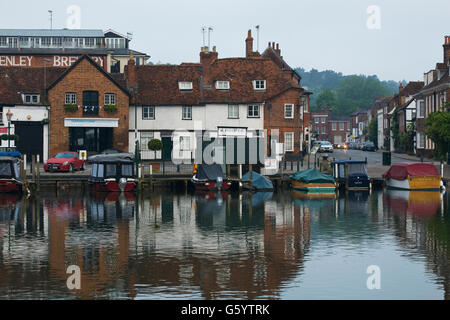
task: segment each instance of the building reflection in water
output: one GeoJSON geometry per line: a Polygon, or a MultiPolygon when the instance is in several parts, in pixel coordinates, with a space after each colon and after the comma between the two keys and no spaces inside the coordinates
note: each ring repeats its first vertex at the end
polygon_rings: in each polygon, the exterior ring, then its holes
{"type": "Polygon", "coordinates": [[[311,231],[320,234],[314,241],[329,243],[340,236],[354,240],[377,237],[379,228],[391,230],[404,250],[418,250],[428,259],[427,268],[436,275],[444,289],[444,297],[449,299],[449,279],[450,275],[448,197],[432,194],[377,192],[373,193],[357,191],[319,199],[299,192],[277,194],[267,193],[245,193],[241,195],[225,193],[181,194],[152,194],[147,196],[117,193],[82,194],[44,195],[27,199],[12,195],[0,195],[0,298],[151,298],[180,298],[233,299],[280,298],[284,288],[305,272],[304,263],[311,249],[311,231]],[[82,272],[81,290],[69,291],[66,286],[68,265],[78,265],[82,272]]]}

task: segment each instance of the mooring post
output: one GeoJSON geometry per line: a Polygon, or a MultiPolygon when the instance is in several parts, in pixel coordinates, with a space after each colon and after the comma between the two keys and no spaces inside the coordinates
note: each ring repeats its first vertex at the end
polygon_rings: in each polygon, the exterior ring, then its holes
{"type": "Polygon", "coordinates": [[[253,177],[252,170],[252,164],[249,164],[249,187],[251,192],[253,190],[253,186],[252,175],[253,177]]]}
{"type": "Polygon", "coordinates": [[[40,190],[40,156],[38,153],[37,157],[36,166],[36,189],[38,193],[40,190]]]}
{"type": "Polygon", "coordinates": [[[150,179],[149,177],[150,190],[153,190],[153,186],[152,175],[153,175],[152,168],[152,164],[150,164],[150,179]]]}
{"type": "Polygon", "coordinates": [[[242,164],[239,164],[238,167],[238,174],[239,188],[239,192],[243,191],[242,190],[242,164]]]}
{"type": "Polygon", "coordinates": [[[32,155],[32,182],[35,183],[36,183],[36,156],[34,155],[32,155]]]}
{"type": "Polygon", "coordinates": [[[348,190],[349,180],[349,172],[348,163],[346,163],[345,166],[345,186],[346,190],[348,190]]]}

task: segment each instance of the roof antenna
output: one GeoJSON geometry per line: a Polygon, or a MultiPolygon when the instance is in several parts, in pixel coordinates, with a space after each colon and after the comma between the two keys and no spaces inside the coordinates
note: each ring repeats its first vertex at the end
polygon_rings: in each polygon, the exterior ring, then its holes
{"type": "Polygon", "coordinates": [[[202,31],[203,41],[203,48],[205,45],[205,39],[206,27],[202,27],[202,31]]]}
{"type": "Polygon", "coordinates": [[[259,25],[255,26],[255,27],[257,31],[257,52],[259,52],[259,37],[260,25],[259,25]]]}
{"type": "Polygon", "coordinates": [[[208,27],[208,47],[210,47],[210,32],[214,30],[213,29],[212,27],[208,27]]]}
{"type": "Polygon", "coordinates": [[[53,15],[53,11],[52,10],[48,10],[48,11],[50,15],[50,29],[52,30],[53,15]]]}

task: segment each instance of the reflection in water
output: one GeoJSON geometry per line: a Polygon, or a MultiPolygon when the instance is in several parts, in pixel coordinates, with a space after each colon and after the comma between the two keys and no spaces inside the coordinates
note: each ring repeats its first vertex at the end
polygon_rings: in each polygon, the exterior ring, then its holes
{"type": "MultiPolygon", "coordinates": [[[[272,193],[244,193],[240,195],[229,193],[165,194],[140,195],[111,193],[48,195],[21,199],[16,195],[0,195],[0,298],[66,299],[113,298],[154,299],[174,298],[239,299],[283,298],[287,292],[294,292],[294,297],[302,296],[303,282],[307,283],[316,270],[308,268],[317,256],[333,248],[333,254],[339,256],[339,248],[350,248],[363,257],[367,254],[371,244],[394,235],[388,249],[406,256],[402,268],[413,277],[421,277],[413,267],[417,261],[425,260],[426,271],[433,275],[434,290],[441,292],[440,297],[449,298],[450,270],[449,256],[450,224],[448,213],[448,197],[437,193],[409,193],[353,191],[326,198],[296,192],[272,193]],[[68,265],[78,265],[82,272],[81,290],[69,291],[66,286],[68,265]]],[[[350,278],[352,266],[342,272],[350,278]]],[[[328,285],[344,291],[337,282],[328,285]]],[[[359,299],[361,292],[348,292],[359,299]]],[[[408,298],[408,290],[404,290],[404,298],[408,298]]],[[[317,287],[319,298],[321,288],[317,287]]]]}

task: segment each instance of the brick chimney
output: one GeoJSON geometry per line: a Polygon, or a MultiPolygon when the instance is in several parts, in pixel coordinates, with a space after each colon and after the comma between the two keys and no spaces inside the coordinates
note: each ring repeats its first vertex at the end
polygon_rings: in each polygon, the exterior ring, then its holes
{"type": "Polygon", "coordinates": [[[276,47],[276,49],[275,50],[280,57],[281,55],[281,50],[279,49],[279,45],[277,42],[276,47]]]}
{"type": "Polygon", "coordinates": [[[248,36],[246,40],[245,39],[246,45],[246,56],[247,58],[251,56],[253,52],[253,39],[251,34],[251,30],[248,30],[248,36]]]}
{"type": "Polygon", "coordinates": [[[127,72],[126,77],[128,81],[128,88],[130,89],[135,87],[136,83],[136,64],[133,53],[131,51],[130,56],[128,62],[127,68],[127,72]]]}
{"type": "Polygon", "coordinates": [[[209,51],[209,47],[207,46],[201,48],[200,57],[200,63],[201,63],[203,67],[208,67],[218,59],[218,51],[217,53],[215,45],[212,52],[209,51]]]}
{"type": "Polygon", "coordinates": [[[448,65],[450,60],[450,36],[445,36],[445,39],[443,47],[444,47],[444,64],[448,65]]]}

